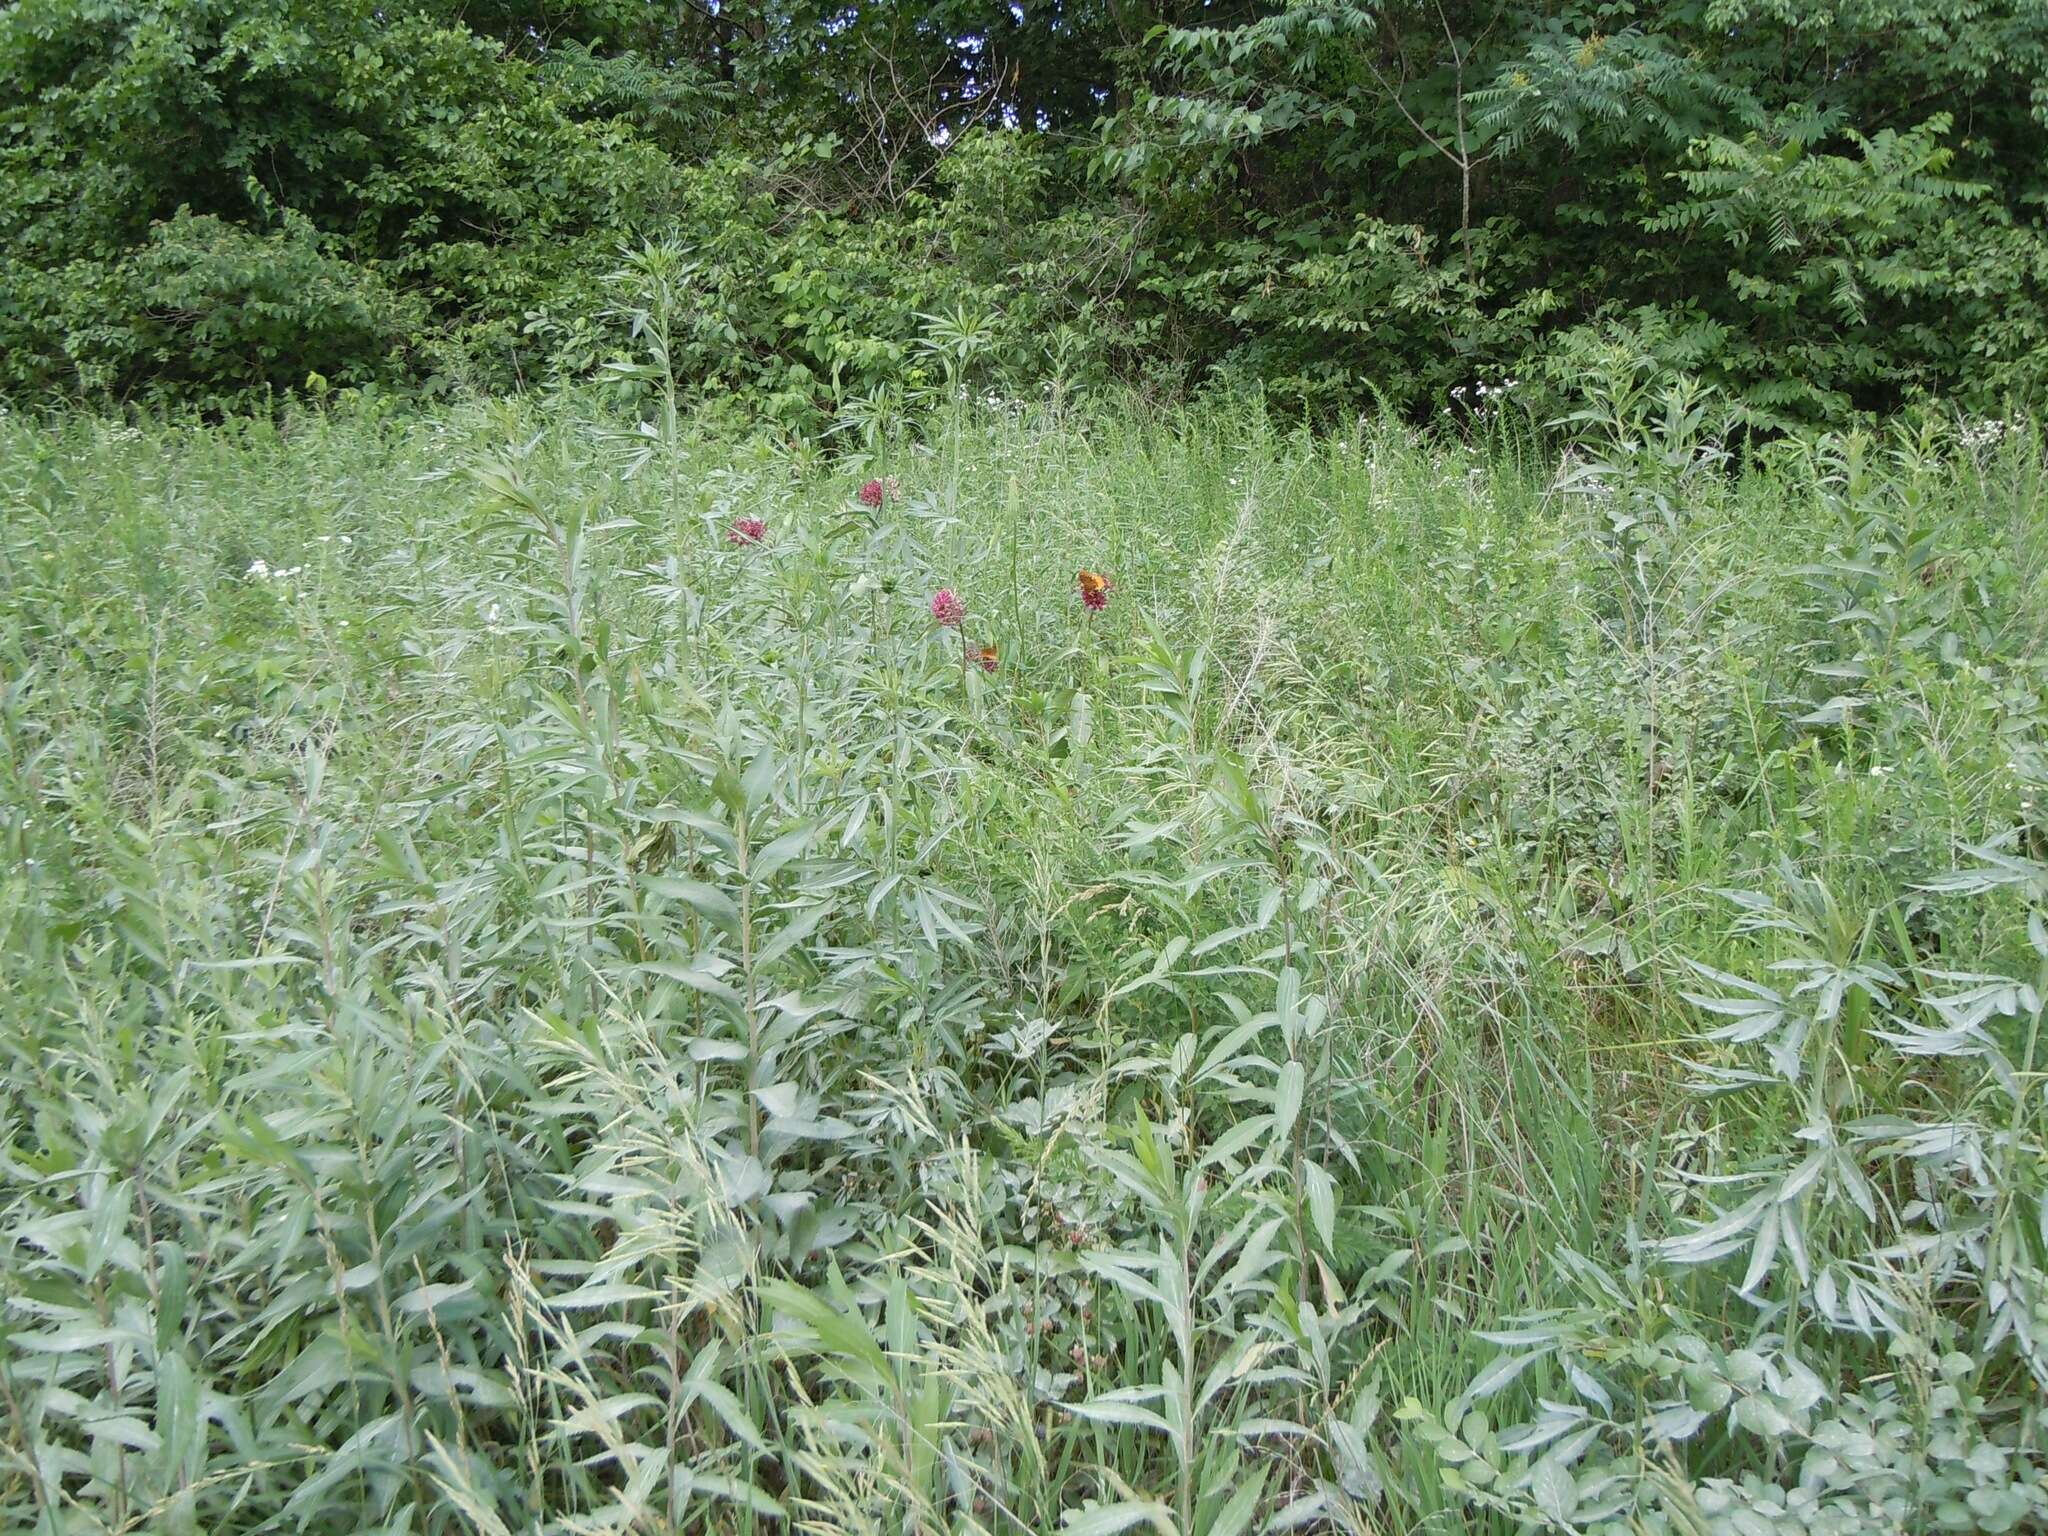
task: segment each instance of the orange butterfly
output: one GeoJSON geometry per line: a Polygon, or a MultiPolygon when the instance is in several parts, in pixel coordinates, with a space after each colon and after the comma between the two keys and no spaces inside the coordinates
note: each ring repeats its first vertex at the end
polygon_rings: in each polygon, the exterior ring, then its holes
{"type": "Polygon", "coordinates": [[[1092,610],[1099,610],[1106,607],[1112,583],[1101,574],[1083,568],[1078,573],[1078,584],[1081,597],[1085,606],[1092,610]]]}

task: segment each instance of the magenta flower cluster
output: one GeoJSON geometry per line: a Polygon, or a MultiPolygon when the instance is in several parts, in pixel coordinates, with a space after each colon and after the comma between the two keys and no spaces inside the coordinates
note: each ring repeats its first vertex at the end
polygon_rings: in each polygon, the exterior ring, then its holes
{"type": "MultiPolygon", "coordinates": [[[[966,618],[966,603],[953,588],[940,588],[929,601],[933,621],[944,629],[961,630],[966,618]]],[[[1085,568],[1078,572],[1077,585],[1082,604],[1091,613],[1106,610],[1113,584],[1107,577],[1085,568]]],[[[732,546],[756,546],[766,541],[766,524],[759,518],[740,518],[729,525],[727,539],[732,546]]],[[[871,479],[858,488],[857,498],[866,508],[878,509],[900,492],[893,476],[889,480],[871,479]]],[[[963,640],[965,664],[992,673],[998,668],[997,648],[963,640]]]]}

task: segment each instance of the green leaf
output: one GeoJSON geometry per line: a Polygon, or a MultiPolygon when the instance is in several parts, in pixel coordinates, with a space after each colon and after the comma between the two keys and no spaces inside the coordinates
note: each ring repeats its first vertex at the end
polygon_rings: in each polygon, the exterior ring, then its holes
{"type": "Polygon", "coordinates": [[[550,1295],[545,1298],[548,1307],[558,1310],[614,1309],[632,1302],[658,1299],[663,1293],[655,1289],[620,1281],[594,1281],[567,1293],[550,1295]]]}
{"type": "Polygon", "coordinates": [[[806,851],[817,832],[816,825],[806,824],[778,836],[752,856],[747,873],[756,881],[764,882],[770,879],[786,864],[806,851]]]}
{"type": "Polygon", "coordinates": [[[410,1312],[435,1311],[446,1303],[476,1294],[473,1280],[455,1283],[430,1284],[414,1288],[398,1298],[397,1305],[402,1310],[410,1312]]]}
{"type": "Polygon", "coordinates": [[[1083,1402],[1065,1405],[1068,1413],[1097,1422],[1142,1427],[1171,1435],[1171,1425],[1158,1413],[1132,1401],[1101,1397],[1083,1402]]]}
{"type": "Polygon", "coordinates": [[[1111,1536],[1147,1522],[1166,1536],[1173,1536],[1177,1529],[1172,1508],[1162,1503],[1127,1500],[1086,1510],[1068,1510],[1063,1514],[1060,1529],[1067,1536],[1111,1536]]]}
{"type": "Polygon", "coordinates": [[[764,1517],[779,1521],[787,1521],[788,1516],[783,1506],[771,1495],[749,1480],[722,1473],[699,1472],[678,1468],[677,1481],[686,1493],[700,1493],[741,1505],[764,1517]]]}
{"type": "Polygon", "coordinates": [[[1066,737],[1072,761],[1078,762],[1085,759],[1092,736],[1094,706],[1087,691],[1076,690],[1069,703],[1066,737]]]}
{"type": "Polygon", "coordinates": [[[1561,1526],[1567,1523],[1577,1503],[1575,1481],[1569,1469],[1546,1457],[1531,1470],[1530,1485],[1531,1496],[1544,1514],[1561,1526]]]}
{"type": "Polygon", "coordinates": [[[764,804],[779,772],[780,764],[772,753],[762,752],[748,764],[739,786],[745,815],[751,816],[764,804]]]}
{"type": "Polygon", "coordinates": [[[1284,1141],[1291,1136],[1302,1106],[1306,1080],[1305,1069],[1299,1061],[1291,1060],[1283,1064],[1279,1072],[1274,1095],[1274,1137],[1276,1141],[1284,1141]]]}
{"type": "Polygon", "coordinates": [[[1520,1353],[1504,1354],[1497,1357],[1479,1372],[1465,1390],[1464,1397],[1476,1401],[1485,1400],[1497,1394],[1511,1384],[1524,1372],[1549,1354],[1549,1349],[1545,1348],[1520,1353]]]}
{"type": "Polygon", "coordinates": [[[1259,1465],[1244,1477],[1230,1499],[1222,1508],[1208,1527],[1205,1536],[1242,1536],[1250,1527],[1265,1489],[1268,1469],[1259,1465]]]}
{"type": "Polygon", "coordinates": [[[1318,1238],[1326,1253],[1334,1253],[1333,1239],[1335,1215],[1335,1184],[1331,1176],[1320,1164],[1313,1161],[1303,1161],[1302,1176],[1311,1216],[1318,1238]]]}
{"type": "Polygon", "coordinates": [[[739,907],[733,899],[717,887],[698,879],[663,875],[642,876],[642,886],[652,897],[680,901],[716,927],[735,937],[739,933],[741,918],[739,907]]]}

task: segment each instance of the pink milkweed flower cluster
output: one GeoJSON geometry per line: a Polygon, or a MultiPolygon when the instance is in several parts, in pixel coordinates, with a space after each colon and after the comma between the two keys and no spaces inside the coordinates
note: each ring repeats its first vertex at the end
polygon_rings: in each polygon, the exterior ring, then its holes
{"type": "Polygon", "coordinates": [[[857,497],[861,504],[871,510],[879,509],[887,502],[895,500],[900,496],[901,484],[897,477],[892,476],[885,478],[871,478],[858,489],[857,497]]]}
{"type": "Polygon", "coordinates": [[[729,528],[727,537],[729,543],[738,546],[757,545],[765,539],[766,531],[765,523],[759,518],[743,518],[735,521],[729,528]]]}
{"type": "Polygon", "coordinates": [[[949,587],[938,591],[931,600],[931,610],[934,620],[940,625],[947,628],[958,628],[965,618],[965,605],[956,593],[949,587]]]}
{"type": "Polygon", "coordinates": [[[1091,570],[1083,569],[1078,572],[1077,584],[1083,605],[1093,613],[1106,609],[1112,584],[1107,578],[1091,570]]]}

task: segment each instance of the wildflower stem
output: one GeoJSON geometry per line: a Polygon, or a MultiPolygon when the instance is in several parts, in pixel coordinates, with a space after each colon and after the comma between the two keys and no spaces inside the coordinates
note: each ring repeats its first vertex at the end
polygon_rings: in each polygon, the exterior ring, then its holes
{"type": "Polygon", "coordinates": [[[753,894],[750,851],[750,820],[745,810],[735,817],[740,914],[741,963],[744,982],[744,1002],[747,1037],[746,1078],[743,1088],[747,1109],[749,1155],[759,1161],[761,1140],[761,1107],[755,1091],[759,1067],[760,1041],[752,926],[753,894]]]}

